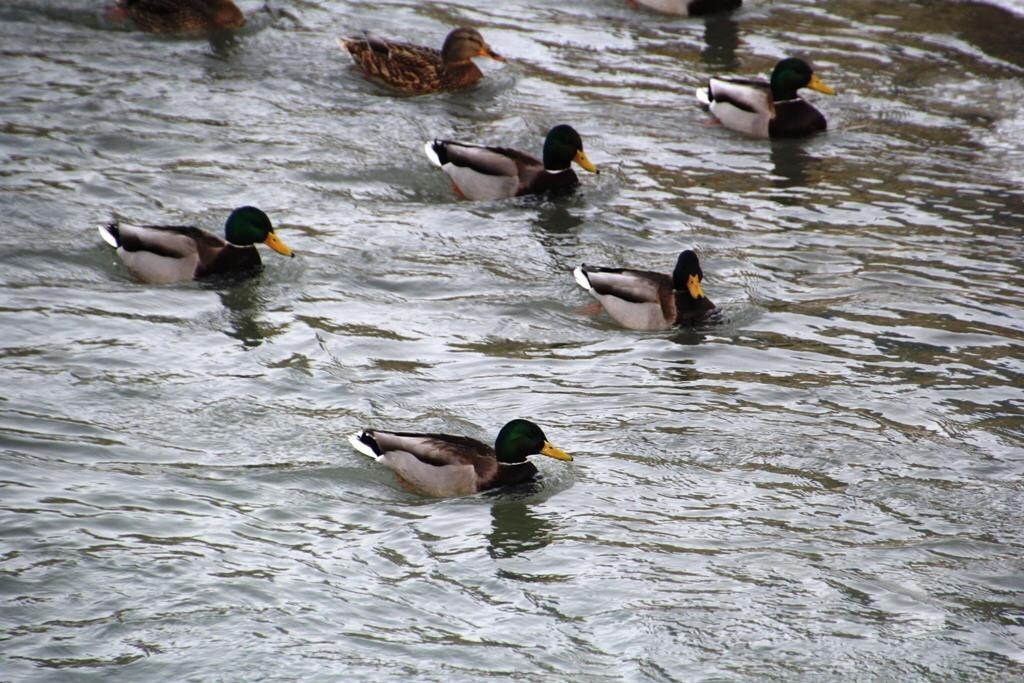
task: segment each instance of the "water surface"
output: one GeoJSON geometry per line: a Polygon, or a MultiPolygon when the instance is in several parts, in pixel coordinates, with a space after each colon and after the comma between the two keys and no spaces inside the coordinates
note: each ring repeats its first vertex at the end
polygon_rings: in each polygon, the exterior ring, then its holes
{"type": "Polygon", "coordinates": [[[176,39],[111,29],[95,3],[6,2],[0,9],[0,181],[7,238],[0,268],[0,680],[206,680],[993,680],[1024,678],[1022,257],[1024,241],[1024,19],[1003,8],[966,2],[766,2],[708,20],[667,17],[616,2],[298,2],[273,15],[243,0],[249,26],[232,40],[176,39]],[[437,502],[404,493],[382,467],[351,450],[343,437],[363,425],[463,433],[489,441],[511,417],[534,418],[575,463],[540,462],[544,479],[530,489],[437,502]],[[92,227],[106,219],[195,224],[218,232],[229,210],[246,202],[264,208],[298,258],[266,253],[263,273],[242,284],[141,285],[132,280],[92,227]],[[507,144],[538,152],[545,130],[564,121],[577,127],[601,172],[568,199],[461,203],[419,149],[433,135],[507,144]],[[591,314],[569,271],[580,262],[669,270],[684,247],[699,251],[708,295],[725,311],[723,325],[697,330],[637,334],[591,314]],[[838,96],[808,95],[830,118],[827,135],[771,144],[717,128],[694,104],[693,89],[711,74],[762,75],[787,54],[807,55],[838,96]],[[509,64],[484,63],[485,83],[458,94],[399,98],[359,77],[333,41],[360,29],[437,44],[452,24],[474,24],[509,64]]]}

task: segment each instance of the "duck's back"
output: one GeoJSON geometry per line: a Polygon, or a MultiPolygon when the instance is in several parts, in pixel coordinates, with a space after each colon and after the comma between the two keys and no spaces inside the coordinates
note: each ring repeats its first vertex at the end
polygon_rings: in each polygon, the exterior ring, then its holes
{"type": "Polygon", "coordinates": [[[584,267],[591,293],[601,304],[609,316],[625,327],[640,330],[666,329],[672,325],[675,318],[675,307],[671,277],[658,272],[630,269],[584,267]]]}
{"type": "Polygon", "coordinates": [[[220,29],[239,28],[244,22],[244,15],[231,0],[121,0],[120,5],[128,17],[140,30],[152,32],[193,32],[220,29]]]}
{"type": "Polygon", "coordinates": [[[406,43],[386,40],[376,36],[368,35],[364,37],[347,39],[343,43],[345,48],[352,56],[357,65],[366,76],[378,79],[390,86],[403,91],[413,93],[443,89],[441,52],[433,48],[406,43]]]}

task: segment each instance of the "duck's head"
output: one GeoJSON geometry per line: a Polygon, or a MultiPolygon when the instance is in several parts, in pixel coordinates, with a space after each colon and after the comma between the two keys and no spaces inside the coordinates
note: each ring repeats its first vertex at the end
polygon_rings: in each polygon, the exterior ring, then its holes
{"type": "Polygon", "coordinates": [[[698,258],[692,250],[685,250],[680,254],[673,272],[673,286],[675,290],[687,290],[693,299],[706,298],[701,285],[703,275],[698,258]]]}
{"type": "Polygon", "coordinates": [[[294,256],[292,250],[285,245],[277,236],[269,218],[262,210],[251,206],[244,206],[234,210],[227,219],[225,226],[225,236],[228,242],[240,246],[247,246],[262,242],[275,251],[286,256],[294,256]]]}
{"type": "Polygon", "coordinates": [[[777,101],[789,100],[797,98],[797,90],[807,87],[825,94],[834,95],[835,91],[819,79],[807,62],[798,58],[786,58],[777,63],[772,72],[770,82],[773,99],[777,101]]]}
{"type": "Polygon", "coordinates": [[[571,461],[573,457],[550,443],[539,426],[529,420],[521,419],[515,419],[506,424],[498,434],[495,444],[497,460],[501,462],[511,464],[525,462],[528,455],[539,454],[563,461],[571,461]]]}
{"type": "Polygon", "coordinates": [[[466,62],[477,56],[488,57],[497,61],[505,61],[504,57],[494,52],[484,40],[479,32],[475,29],[467,27],[460,27],[451,31],[447,36],[441,49],[442,61],[446,64],[454,64],[466,62]]]}
{"type": "Polygon", "coordinates": [[[590,162],[583,150],[583,146],[581,138],[577,131],[569,125],[562,124],[554,127],[549,131],[545,139],[543,150],[543,163],[546,170],[555,172],[567,170],[574,161],[582,168],[593,173],[599,172],[596,166],[590,162]]]}

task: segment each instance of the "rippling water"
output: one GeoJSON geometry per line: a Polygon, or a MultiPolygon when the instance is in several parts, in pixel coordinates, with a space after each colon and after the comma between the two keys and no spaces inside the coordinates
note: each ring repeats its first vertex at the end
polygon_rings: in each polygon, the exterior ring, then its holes
{"type": "Polygon", "coordinates": [[[7,237],[0,270],[0,680],[201,680],[1011,680],[1024,677],[1024,425],[1021,288],[1024,282],[1024,19],[998,7],[962,2],[762,2],[725,17],[691,20],[632,9],[624,2],[297,2],[271,14],[241,0],[251,20],[236,40],[209,42],[111,30],[96,3],[67,1],[0,5],[0,179],[7,237]],[[363,425],[459,432],[490,440],[508,418],[532,417],[576,462],[540,462],[545,477],[535,489],[436,502],[407,495],[381,466],[351,451],[342,436],[363,425]],[[228,210],[246,202],[265,208],[298,258],[265,253],[263,274],[240,285],[143,286],[132,281],[92,227],[107,219],[198,224],[218,232],[228,210]],[[418,148],[435,134],[538,149],[545,130],[559,121],[574,124],[601,173],[564,201],[458,202],[418,148]],[[569,270],[580,262],[670,269],[681,248],[699,250],[708,294],[726,313],[722,326],[693,331],[636,334],[590,314],[569,270]],[[713,127],[691,92],[712,73],[764,74],[785,54],[808,55],[837,97],[810,96],[831,120],[829,133],[804,141],[769,144],[713,127]],[[361,28],[438,44],[452,24],[475,24],[509,64],[482,64],[489,78],[468,93],[398,98],[358,77],[333,40],[361,28]]]}

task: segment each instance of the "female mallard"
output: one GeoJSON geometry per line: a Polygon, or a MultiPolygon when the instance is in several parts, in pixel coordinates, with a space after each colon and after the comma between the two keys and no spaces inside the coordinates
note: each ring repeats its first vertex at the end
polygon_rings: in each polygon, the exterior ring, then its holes
{"type": "Polygon", "coordinates": [[[695,325],[709,322],[716,308],[703,292],[701,285],[703,274],[696,254],[689,249],[680,254],[671,277],[661,273],[639,270],[581,266],[572,271],[577,283],[597,299],[612,318],[627,328],[641,330],[665,329],[680,325],[695,325]]]}
{"type": "Polygon", "coordinates": [[[245,22],[244,15],[232,0],[118,0],[110,16],[115,20],[130,20],[139,30],[158,33],[199,32],[217,30],[228,30],[240,28],[245,22]]]}
{"type": "Polygon", "coordinates": [[[599,170],[591,163],[584,152],[580,136],[570,125],[554,126],[547,134],[543,149],[543,162],[525,153],[509,148],[483,146],[438,139],[425,144],[424,149],[429,159],[449,176],[457,194],[472,200],[492,200],[575,187],[579,181],[571,166],[572,161],[593,174],[599,170]]]}
{"type": "Polygon", "coordinates": [[[523,483],[532,479],[539,470],[526,458],[534,453],[570,462],[572,457],[549,442],[540,427],[526,419],[515,419],[506,424],[498,434],[494,448],[472,438],[440,434],[407,433],[365,429],[349,437],[349,441],[356,450],[377,460],[393,471],[402,487],[419,494],[438,497],[468,495],[489,489],[523,483]]]}
{"type": "Polygon", "coordinates": [[[727,128],[761,138],[798,137],[825,130],[827,125],[825,118],[818,110],[798,95],[797,90],[806,87],[832,96],[836,92],[820,80],[807,62],[797,58],[788,58],[776,63],[769,82],[758,79],[710,79],[708,86],[697,90],[697,99],[727,128]]]}
{"type": "Polygon", "coordinates": [[[414,94],[420,94],[464,88],[476,83],[484,75],[471,59],[478,56],[488,57],[498,61],[506,60],[493,51],[477,30],[460,26],[448,34],[440,51],[433,48],[392,41],[368,34],[358,38],[338,39],[339,46],[349,52],[366,77],[376,79],[403,92],[414,94]]]}
{"type": "Polygon", "coordinates": [[[731,11],[741,6],[743,0],[628,0],[629,4],[635,6],[641,6],[665,13],[686,16],[700,16],[722,12],[731,11]]]}
{"type": "Polygon", "coordinates": [[[256,207],[244,206],[232,211],[225,224],[225,240],[198,228],[190,226],[139,226],[115,222],[98,227],[103,240],[117,249],[118,255],[133,275],[144,282],[161,284],[201,278],[207,276],[245,273],[258,268],[262,261],[254,244],[261,242],[283,255],[293,256],[293,252],[277,236],[268,216],[256,207]]]}

